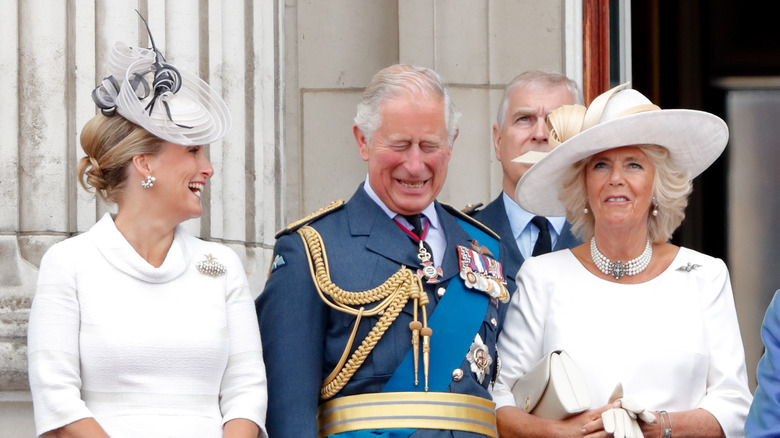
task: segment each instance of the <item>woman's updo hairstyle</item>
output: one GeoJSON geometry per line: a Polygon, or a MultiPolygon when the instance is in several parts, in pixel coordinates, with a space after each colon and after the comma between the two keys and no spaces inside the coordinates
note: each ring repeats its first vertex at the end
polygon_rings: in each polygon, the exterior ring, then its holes
{"type": "Polygon", "coordinates": [[[142,128],[120,116],[107,117],[102,114],[98,114],[85,124],[80,139],[82,148],[87,155],[80,159],[78,167],[78,180],[85,190],[90,191],[90,187],[94,187],[99,196],[107,203],[116,203],[125,185],[128,175],[128,170],[134,155],[158,153],[162,148],[163,141],[142,128]]]}

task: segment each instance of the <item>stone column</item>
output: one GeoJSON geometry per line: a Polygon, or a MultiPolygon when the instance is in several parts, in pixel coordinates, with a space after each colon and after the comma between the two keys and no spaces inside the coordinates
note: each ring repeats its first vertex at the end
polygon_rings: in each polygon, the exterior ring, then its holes
{"type": "Polygon", "coordinates": [[[276,106],[279,87],[276,33],[283,28],[278,21],[282,1],[240,2],[213,0],[75,0],[70,2],[41,0],[0,0],[3,14],[0,38],[1,115],[0,120],[0,244],[0,437],[34,436],[26,360],[26,327],[41,257],[52,244],[89,229],[105,212],[116,210],[82,189],[76,180],[77,162],[84,155],[78,140],[83,126],[97,111],[90,94],[105,73],[104,63],[115,41],[150,48],[146,30],[134,10],[138,9],[147,18],[157,45],[170,63],[202,77],[222,93],[232,113],[233,127],[225,139],[206,148],[217,172],[206,187],[203,218],[186,222],[187,230],[203,239],[225,242],[242,257],[255,295],[264,284],[275,232],[282,220],[277,208],[280,190],[280,146],[276,133],[283,125],[276,106]]]}

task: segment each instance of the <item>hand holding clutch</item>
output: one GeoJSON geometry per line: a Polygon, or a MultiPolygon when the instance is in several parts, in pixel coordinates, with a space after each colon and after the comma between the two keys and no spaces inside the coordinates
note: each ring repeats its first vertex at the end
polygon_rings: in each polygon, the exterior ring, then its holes
{"type": "Polygon", "coordinates": [[[580,370],[571,358],[564,351],[558,350],[549,353],[523,376],[516,381],[512,389],[517,407],[534,415],[546,418],[561,420],[578,413],[583,412],[590,408],[590,400],[588,387],[580,370]]]}

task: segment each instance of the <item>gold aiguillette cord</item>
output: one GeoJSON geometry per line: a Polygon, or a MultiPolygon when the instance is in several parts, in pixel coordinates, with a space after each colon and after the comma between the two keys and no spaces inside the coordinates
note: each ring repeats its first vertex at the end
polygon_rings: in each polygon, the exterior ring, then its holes
{"type": "Polygon", "coordinates": [[[426,305],[428,301],[421,282],[418,278],[418,291],[412,292],[413,304],[413,320],[409,325],[411,331],[412,337],[411,341],[414,361],[414,384],[416,387],[419,383],[419,354],[420,336],[422,336],[423,344],[423,365],[425,385],[425,391],[428,391],[429,371],[430,339],[432,331],[427,324],[427,316],[426,305]],[[418,318],[418,307],[422,309],[422,315],[423,319],[422,324],[418,318]]]}
{"type": "Polygon", "coordinates": [[[416,387],[418,383],[419,355],[419,341],[420,331],[423,326],[418,320],[418,313],[417,308],[418,304],[418,300],[416,297],[414,300],[414,309],[413,311],[414,319],[409,325],[410,329],[412,333],[412,337],[411,341],[412,345],[414,360],[414,383],[416,387]]]}
{"type": "Polygon", "coordinates": [[[424,368],[425,388],[426,393],[429,388],[428,384],[429,378],[429,367],[430,345],[430,340],[432,333],[432,329],[427,326],[427,315],[425,307],[423,305],[422,309],[423,317],[423,327],[421,331],[423,338],[423,364],[424,368]]]}

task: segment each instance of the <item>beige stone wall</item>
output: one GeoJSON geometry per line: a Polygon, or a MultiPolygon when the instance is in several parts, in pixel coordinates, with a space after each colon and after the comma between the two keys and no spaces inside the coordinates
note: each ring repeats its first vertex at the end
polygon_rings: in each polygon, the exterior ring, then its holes
{"type": "MultiPolygon", "coordinates": [[[[500,168],[492,151],[491,128],[504,85],[523,70],[538,68],[567,72],[566,12],[576,1],[500,0],[409,0],[387,1],[339,0],[326,1],[286,1],[285,41],[289,50],[285,55],[286,137],[285,217],[291,219],[315,210],[334,199],[350,197],[359,183],[365,179],[366,166],[359,158],[351,129],[359,94],[377,70],[398,62],[416,64],[436,69],[449,84],[455,102],[463,113],[459,136],[455,144],[448,178],[439,199],[460,207],[469,202],[487,202],[500,192],[500,168]]],[[[574,46],[576,38],[572,36],[567,46],[574,46]]]]}

